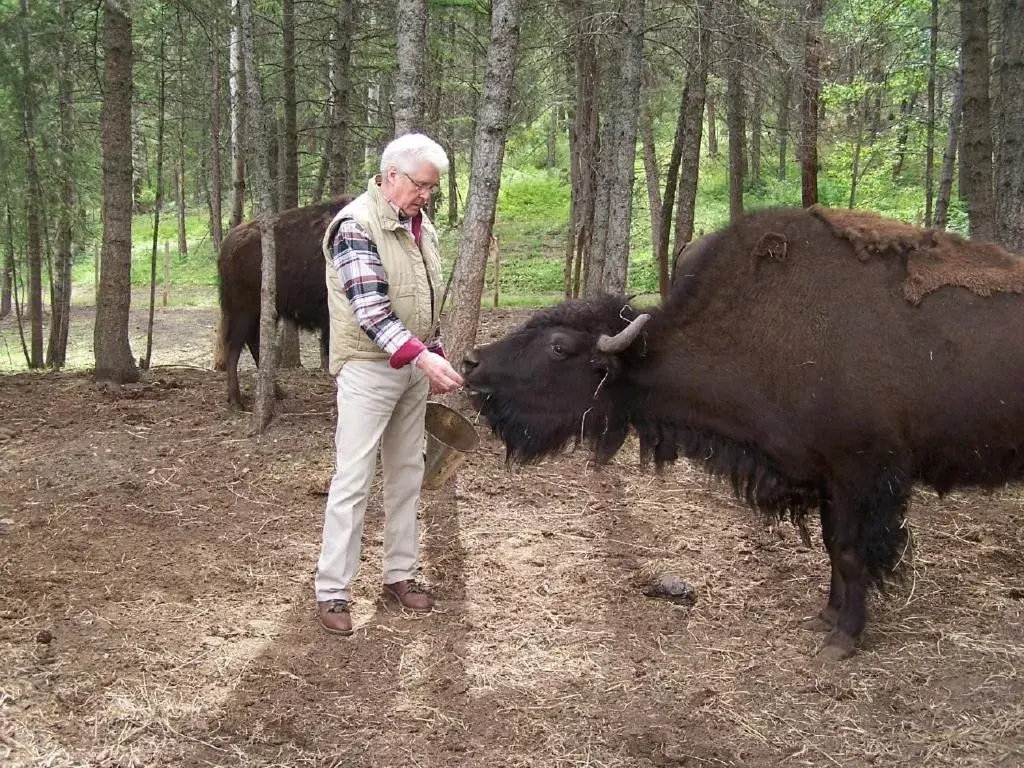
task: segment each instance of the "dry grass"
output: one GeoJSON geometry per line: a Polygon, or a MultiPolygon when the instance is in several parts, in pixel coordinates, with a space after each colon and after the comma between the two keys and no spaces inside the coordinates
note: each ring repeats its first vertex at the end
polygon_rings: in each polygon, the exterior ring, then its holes
{"type": "Polygon", "coordinates": [[[639,471],[634,444],[598,474],[579,453],[508,472],[501,448],[490,437],[453,483],[423,499],[424,576],[443,600],[441,610],[427,619],[389,613],[376,602],[383,520],[378,493],[368,511],[363,564],[355,590],[357,634],[347,642],[319,633],[313,618],[311,576],[318,550],[323,498],[314,494],[331,468],[330,380],[299,373],[284,378],[290,396],[273,435],[259,442],[246,436],[247,422],[224,412],[221,377],[201,371],[164,372],[160,384],[131,397],[106,392],[75,376],[0,378],[0,404],[15,435],[0,442],[0,757],[3,766],[356,766],[689,767],[1024,766],[1024,632],[1024,498],[1019,487],[989,495],[916,493],[910,517],[916,547],[907,583],[874,601],[863,649],[847,662],[821,666],[813,655],[822,637],[800,625],[824,600],[828,565],[817,541],[808,549],[789,525],[766,528],[719,485],[684,463],[659,477],[639,471]],[[693,584],[698,601],[690,608],[643,596],[641,588],[655,574],[676,574],[693,584]]]}

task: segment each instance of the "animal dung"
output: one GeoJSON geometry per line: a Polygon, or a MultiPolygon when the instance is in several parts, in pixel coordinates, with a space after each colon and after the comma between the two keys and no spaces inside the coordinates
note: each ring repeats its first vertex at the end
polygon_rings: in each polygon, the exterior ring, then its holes
{"type": "Polygon", "coordinates": [[[696,593],[694,587],[687,581],[681,577],[670,574],[656,574],[648,583],[643,590],[644,594],[650,597],[666,599],[680,605],[693,606],[696,602],[696,593]]]}

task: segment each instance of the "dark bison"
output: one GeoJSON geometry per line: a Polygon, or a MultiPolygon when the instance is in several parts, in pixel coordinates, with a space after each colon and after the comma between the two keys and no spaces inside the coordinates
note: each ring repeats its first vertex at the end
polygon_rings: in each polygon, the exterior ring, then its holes
{"type": "MultiPolygon", "coordinates": [[[[320,331],[321,348],[326,351],[329,337],[329,322],[324,260],[322,242],[326,228],[336,213],[353,198],[345,194],[324,203],[287,210],[280,214],[275,229],[277,268],[276,303],[278,316],[290,319],[300,327],[320,331]]],[[[236,408],[242,407],[237,371],[238,361],[243,347],[247,345],[257,365],[259,361],[259,338],[261,279],[261,236],[258,222],[251,221],[233,228],[223,240],[218,261],[220,307],[223,315],[229,402],[236,408]]]]}
{"type": "Polygon", "coordinates": [[[909,538],[904,519],[913,482],[921,481],[943,493],[957,486],[992,487],[1024,477],[1024,260],[994,246],[974,244],[947,233],[922,230],[872,214],[815,209],[760,211],[694,243],[681,258],[671,294],[663,307],[641,315],[622,298],[567,303],[539,312],[505,338],[473,352],[465,362],[467,387],[513,461],[528,462],[583,441],[605,462],[616,453],[632,427],[638,435],[642,460],[661,466],[682,454],[730,481],[737,495],[773,518],[790,518],[802,528],[806,514],[817,508],[831,567],[830,592],[820,616],[831,630],[821,651],[837,659],[853,652],[866,622],[868,588],[884,586],[908,555],[909,538]]]}

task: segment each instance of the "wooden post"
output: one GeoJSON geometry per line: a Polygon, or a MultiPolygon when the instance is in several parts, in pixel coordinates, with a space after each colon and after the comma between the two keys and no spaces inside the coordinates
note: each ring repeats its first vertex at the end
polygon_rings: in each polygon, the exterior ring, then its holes
{"type": "Polygon", "coordinates": [[[490,241],[490,250],[494,260],[493,283],[493,306],[498,308],[500,291],[500,245],[498,236],[492,234],[490,241]]]}
{"type": "Polygon", "coordinates": [[[162,306],[167,308],[170,286],[170,268],[169,245],[169,241],[165,240],[163,267],[163,285],[162,306]]]}

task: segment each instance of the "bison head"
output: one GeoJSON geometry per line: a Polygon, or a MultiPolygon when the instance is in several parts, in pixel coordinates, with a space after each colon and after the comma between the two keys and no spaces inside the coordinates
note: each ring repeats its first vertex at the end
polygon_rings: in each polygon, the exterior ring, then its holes
{"type": "Polygon", "coordinates": [[[599,462],[609,460],[622,444],[629,430],[629,415],[620,398],[624,367],[637,347],[644,347],[640,331],[650,315],[638,315],[623,297],[607,297],[597,301],[570,301],[535,314],[524,324],[499,341],[475,350],[464,360],[465,382],[483,416],[507,447],[507,459],[526,463],[559,451],[570,443],[588,442],[599,462]]]}

